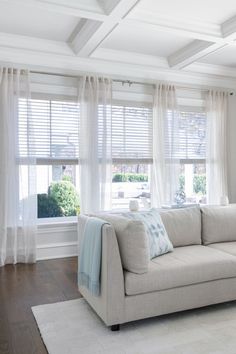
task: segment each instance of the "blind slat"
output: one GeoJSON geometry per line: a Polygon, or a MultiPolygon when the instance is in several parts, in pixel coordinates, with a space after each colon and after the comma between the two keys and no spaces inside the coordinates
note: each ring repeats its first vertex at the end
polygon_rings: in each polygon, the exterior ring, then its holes
{"type": "Polygon", "coordinates": [[[205,159],[206,155],[206,115],[204,112],[200,112],[190,111],[186,112],[182,111],[180,115],[178,127],[173,121],[173,117],[170,111],[167,118],[167,131],[165,144],[166,156],[168,157],[172,156],[173,158],[182,159],[205,159]]]}
{"type": "Polygon", "coordinates": [[[69,158],[74,159],[78,158],[78,137],[79,111],[78,104],[73,102],[56,101],[31,99],[29,103],[23,99],[19,99],[19,140],[20,156],[24,157],[28,155],[40,158],[53,158],[62,159],[69,158]]]}
{"type": "MultiPolygon", "coordinates": [[[[74,102],[32,99],[29,104],[25,99],[20,99],[18,108],[19,110],[19,148],[21,157],[32,156],[43,159],[78,159],[79,155],[78,146],[79,116],[79,105],[74,102]]],[[[121,103],[112,105],[112,154],[113,160],[119,159],[125,161],[132,160],[152,160],[152,107],[135,105],[134,107],[121,103]]],[[[167,118],[167,133],[165,142],[166,156],[181,159],[204,159],[206,154],[206,116],[204,112],[197,112],[193,111],[183,112],[182,110],[178,127],[172,121],[173,117],[170,111],[167,118]]],[[[102,156],[103,123],[103,118],[104,106],[99,106],[98,113],[98,135],[99,155],[102,156]]]]}
{"type": "Polygon", "coordinates": [[[112,105],[112,153],[113,159],[121,159],[125,160],[134,159],[138,160],[147,159],[152,159],[152,107],[132,107],[125,105],[112,105]]]}

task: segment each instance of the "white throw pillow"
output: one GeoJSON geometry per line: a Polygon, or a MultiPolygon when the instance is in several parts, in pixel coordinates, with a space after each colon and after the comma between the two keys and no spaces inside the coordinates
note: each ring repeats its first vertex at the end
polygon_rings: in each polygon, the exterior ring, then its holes
{"type": "Polygon", "coordinates": [[[159,213],[157,209],[153,208],[148,211],[130,212],[124,213],[123,216],[135,220],[140,220],[144,225],[149,239],[150,257],[151,259],[166,253],[173,251],[173,246],[169,238],[161,218],[159,213]]]}

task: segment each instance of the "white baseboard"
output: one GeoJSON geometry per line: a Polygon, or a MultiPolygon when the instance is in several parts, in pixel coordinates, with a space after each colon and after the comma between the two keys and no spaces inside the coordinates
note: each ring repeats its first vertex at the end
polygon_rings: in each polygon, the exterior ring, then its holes
{"type": "Polygon", "coordinates": [[[63,258],[67,257],[76,256],[78,255],[78,246],[77,242],[64,242],[62,243],[54,243],[42,245],[37,246],[37,260],[43,260],[57,258],[63,258]]]}
{"type": "Polygon", "coordinates": [[[77,227],[77,223],[63,224],[63,225],[58,223],[53,225],[41,225],[38,227],[37,240],[37,260],[43,260],[69,257],[78,255],[78,244],[77,227]]]}

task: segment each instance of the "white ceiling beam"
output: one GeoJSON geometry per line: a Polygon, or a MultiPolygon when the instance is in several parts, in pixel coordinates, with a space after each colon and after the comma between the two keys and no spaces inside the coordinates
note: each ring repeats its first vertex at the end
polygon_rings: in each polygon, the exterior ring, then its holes
{"type": "Polygon", "coordinates": [[[162,57],[159,57],[151,55],[146,55],[144,54],[125,51],[117,50],[106,48],[99,47],[94,53],[93,53],[91,57],[96,59],[107,60],[114,62],[128,63],[130,64],[137,65],[156,66],[165,68],[169,68],[169,66],[166,58],[162,57]]]}
{"type": "MultiPolygon", "coordinates": [[[[114,0],[112,2],[113,6],[109,9],[111,10],[109,14],[105,20],[99,24],[100,23],[92,23],[92,21],[88,20],[82,26],[78,25],[77,30],[73,33],[68,42],[75,53],[76,54],[83,57],[87,57],[91,55],[94,51],[114,29],[118,25],[119,21],[125,17],[130,11],[140,0],[114,0]]],[[[104,0],[102,0],[104,7],[105,5],[104,0]]]]}
{"type": "Polygon", "coordinates": [[[119,0],[98,0],[99,4],[100,4],[101,8],[103,8],[105,13],[108,14],[110,14],[112,10],[116,7],[119,2],[119,0]]]}
{"type": "Polygon", "coordinates": [[[134,79],[142,79],[143,82],[152,82],[154,83],[158,80],[178,83],[188,83],[192,85],[205,85],[231,88],[236,89],[236,75],[235,70],[232,70],[232,74],[230,77],[226,77],[217,75],[201,74],[194,72],[179,71],[156,66],[138,65],[134,65],[131,63],[111,62],[108,60],[100,60],[92,58],[80,58],[80,61],[76,56],[60,55],[46,53],[43,51],[34,51],[27,49],[18,49],[14,48],[0,47],[0,65],[9,65],[9,63],[17,67],[26,68],[34,70],[58,73],[66,73],[74,75],[79,75],[85,72],[95,73],[99,75],[107,75],[115,78],[119,78],[123,79],[128,77],[130,80],[134,79]]]}
{"type": "Polygon", "coordinates": [[[226,77],[230,78],[231,77],[236,77],[236,73],[235,68],[227,66],[222,65],[218,65],[205,63],[199,62],[195,62],[184,69],[185,72],[195,72],[207,75],[212,75],[226,77]]]}
{"type": "Polygon", "coordinates": [[[80,26],[80,22],[76,28],[76,29],[70,37],[68,43],[72,49],[75,54],[84,57],[88,57],[99,45],[105,38],[114,28],[116,25],[113,21],[109,21],[101,22],[90,20],[84,20],[82,26],[80,26]]]}
{"type": "MultiPolygon", "coordinates": [[[[133,66],[154,67],[158,68],[158,70],[162,69],[166,70],[167,69],[171,71],[173,69],[170,69],[166,58],[162,57],[158,57],[150,55],[146,55],[138,53],[116,50],[105,48],[99,48],[93,53],[92,58],[97,59],[103,60],[107,60],[115,63],[119,62],[123,64],[132,64],[133,66]]],[[[207,78],[210,74],[214,76],[232,77],[236,78],[236,72],[234,68],[230,68],[226,66],[201,63],[196,62],[186,67],[183,72],[205,74],[207,78]]]]}
{"type": "Polygon", "coordinates": [[[189,65],[205,56],[218,50],[233,43],[236,39],[236,16],[235,16],[224,22],[221,26],[221,35],[222,41],[213,41],[211,42],[199,40],[195,40],[191,43],[183,48],[177,51],[168,57],[168,62],[171,68],[181,69],[189,65]]]}
{"type": "Polygon", "coordinates": [[[92,50],[93,46],[93,42],[95,39],[95,34],[99,35],[99,32],[101,32],[101,30],[105,30],[104,26],[100,27],[103,23],[98,21],[85,19],[81,19],[71,35],[67,42],[75,54],[81,53],[79,54],[82,56],[88,56],[85,54],[91,50],[92,50]],[[86,53],[85,51],[82,50],[86,48],[86,53]]]}
{"type": "Polygon", "coordinates": [[[57,55],[73,56],[73,52],[66,42],[38,38],[26,36],[0,32],[0,53],[3,48],[12,48],[22,50],[29,50],[37,52],[44,51],[45,53],[49,53],[57,55]]]}
{"type": "Polygon", "coordinates": [[[106,8],[109,9],[110,9],[109,15],[109,19],[112,19],[117,22],[122,19],[126,17],[129,13],[137,4],[140,0],[105,0],[107,4],[108,4],[106,8]],[[110,2],[110,6],[109,4],[110,2]],[[112,3],[112,7],[111,5],[112,3]]]}
{"type": "Polygon", "coordinates": [[[194,40],[194,41],[177,51],[168,57],[168,62],[170,67],[176,69],[181,69],[189,65],[203,57],[227,45],[224,43],[216,43],[199,40],[194,40]]]}
{"type": "Polygon", "coordinates": [[[19,4],[26,6],[40,9],[61,14],[82,18],[92,19],[100,21],[104,21],[107,17],[107,16],[103,9],[96,0],[92,0],[88,1],[85,0],[76,2],[71,0],[60,0],[60,2],[56,2],[52,0],[0,0],[0,3],[19,4]]]}
{"type": "Polygon", "coordinates": [[[232,41],[236,40],[236,16],[233,17],[226,21],[221,25],[221,29],[223,37],[224,38],[232,41]]]}
{"type": "MultiPolygon", "coordinates": [[[[107,67],[111,68],[114,67],[113,73],[116,74],[119,64],[124,76],[130,77],[132,74],[131,65],[135,72],[140,71],[144,77],[154,78],[159,76],[147,76],[155,71],[159,74],[163,71],[169,72],[169,79],[172,80],[171,75],[172,69],[169,68],[166,58],[159,57],[130,52],[113,50],[105,48],[99,48],[90,59],[82,58],[78,62],[78,59],[64,42],[42,39],[32,37],[10,34],[0,32],[0,61],[30,65],[33,64],[50,67],[49,71],[53,71],[54,66],[61,69],[78,70],[81,63],[81,70],[93,72],[96,68],[97,72],[106,72],[107,67]]],[[[188,72],[192,75],[193,72],[203,74],[207,77],[211,76],[236,78],[236,72],[234,68],[223,66],[201,63],[193,63],[178,74],[182,76],[184,72],[188,72]]],[[[174,76],[177,70],[173,70],[174,76]]],[[[112,74],[112,71],[107,72],[112,74]]]]}

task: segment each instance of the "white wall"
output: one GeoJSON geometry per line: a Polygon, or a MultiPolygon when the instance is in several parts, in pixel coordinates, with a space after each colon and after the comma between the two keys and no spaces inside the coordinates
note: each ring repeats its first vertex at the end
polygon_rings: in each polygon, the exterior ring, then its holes
{"type": "Polygon", "coordinates": [[[236,95],[232,96],[229,96],[229,100],[228,121],[228,174],[228,179],[229,195],[229,199],[231,203],[236,203],[236,95]]]}
{"type": "Polygon", "coordinates": [[[64,223],[59,222],[56,224],[47,224],[38,226],[37,239],[37,260],[56,258],[75,256],[78,254],[78,245],[77,222],[62,222],[64,223]]]}

